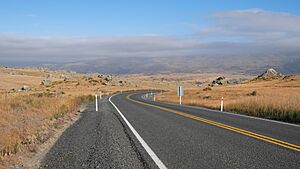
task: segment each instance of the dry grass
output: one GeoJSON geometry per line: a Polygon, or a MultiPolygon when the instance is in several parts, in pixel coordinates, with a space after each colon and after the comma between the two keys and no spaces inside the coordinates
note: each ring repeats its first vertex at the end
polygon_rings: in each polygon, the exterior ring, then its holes
{"type": "Polygon", "coordinates": [[[19,151],[21,144],[27,144],[37,139],[39,133],[37,133],[39,128],[47,122],[55,120],[61,117],[70,112],[76,111],[80,105],[90,100],[90,97],[59,96],[59,97],[49,94],[45,93],[25,94],[13,93],[11,94],[4,94],[0,95],[0,138],[0,155],[3,156],[17,153],[19,151]]]}
{"type": "MultiPolygon", "coordinates": [[[[202,90],[206,87],[193,87],[185,89],[185,95],[183,98],[183,103],[190,105],[197,105],[216,109],[220,109],[220,100],[223,95],[224,99],[224,111],[231,111],[249,115],[284,121],[299,123],[300,121],[300,76],[296,76],[289,79],[283,80],[261,81],[238,85],[213,87],[212,90],[202,90]]],[[[178,103],[178,97],[176,96],[175,87],[172,91],[161,94],[158,95],[157,99],[161,101],[178,103]]]]}
{"type": "Polygon", "coordinates": [[[43,131],[48,125],[55,124],[63,117],[67,114],[73,113],[77,111],[80,105],[84,104],[94,98],[89,95],[94,93],[98,88],[103,89],[103,95],[107,92],[114,92],[118,89],[112,87],[108,89],[106,86],[92,84],[84,80],[83,79],[84,74],[73,74],[62,71],[52,71],[40,69],[22,69],[0,68],[0,95],[0,169],[1,167],[1,159],[5,156],[17,153],[23,147],[44,141],[43,131]],[[10,90],[10,89],[23,86],[24,85],[30,86],[32,89],[28,91],[15,92],[10,90]],[[46,78],[49,74],[53,77],[47,78],[53,82],[51,85],[45,86],[40,85],[41,81],[46,78]],[[69,81],[64,81],[64,78],[60,78],[61,74],[65,74],[67,77],[71,77],[69,81]],[[10,74],[11,70],[14,74],[10,74]]]}
{"type": "Polygon", "coordinates": [[[157,82],[142,80],[135,78],[116,76],[113,77],[114,80],[108,85],[104,85],[96,81],[92,81],[86,80],[86,77],[91,77],[95,80],[99,80],[96,74],[86,74],[74,73],[63,71],[52,71],[45,69],[40,69],[30,68],[26,69],[8,68],[0,68],[0,169],[1,167],[1,159],[5,156],[17,153],[21,148],[44,140],[42,132],[49,124],[54,124],[63,118],[60,118],[77,110],[79,106],[95,98],[90,95],[94,95],[98,89],[101,90],[103,95],[114,93],[118,91],[136,90],[160,87],[164,85],[157,82]],[[10,90],[13,88],[25,86],[23,85],[30,86],[32,90],[18,92],[10,90]],[[44,78],[52,81],[51,85],[45,86],[39,85],[44,78]],[[120,80],[129,82],[124,85],[118,83],[120,80]],[[68,81],[64,81],[64,77],[68,77],[68,81]]]}
{"type": "MultiPolygon", "coordinates": [[[[94,95],[98,89],[102,91],[102,94],[110,94],[119,91],[150,89],[166,90],[170,91],[158,95],[158,99],[162,101],[173,102],[177,103],[176,88],[180,80],[185,88],[185,95],[183,98],[183,104],[198,105],[218,109],[220,104],[220,99],[223,95],[225,99],[225,110],[238,112],[262,117],[295,122],[299,122],[300,98],[300,77],[295,77],[294,79],[254,82],[247,84],[232,86],[214,87],[210,90],[203,91],[204,87],[195,87],[195,81],[200,80],[205,83],[214,79],[220,75],[214,74],[154,74],[140,75],[114,76],[114,81],[107,85],[91,82],[84,80],[86,76],[97,78],[97,75],[89,74],[72,73],[63,71],[52,71],[44,69],[30,69],[0,68],[0,152],[1,156],[15,153],[24,145],[30,144],[35,140],[42,140],[40,134],[42,126],[55,121],[66,114],[73,112],[83,103],[91,99],[90,95],[94,95]],[[19,92],[10,92],[11,88],[23,86],[24,85],[32,86],[32,90],[19,92]],[[50,80],[54,82],[51,85],[45,86],[40,85],[41,80],[45,79],[51,73],[50,80]],[[127,81],[126,85],[119,86],[118,82],[120,80],[127,81]],[[63,74],[71,79],[66,81],[61,76],[63,74]],[[248,95],[256,90],[256,96],[248,95]],[[14,71],[13,75],[6,72],[14,71]]],[[[245,77],[238,74],[231,76],[234,78],[245,77]]]]}
{"type": "Polygon", "coordinates": [[[300,121],[300,96],[296,96],[294,95],[283,97],[285,96],[275,94],[274,97],[268,96],[261,96],[246,98],[239,101],[234,102],[236,103],[227,104],[225,110],[243,113],[248,115],[261,117],[265,118],[278,120],[290,122],[299,123],[300,121]]]}
{"type": "MultiPolygon", "coordinates": [[[[8,74],[0,73],[0,89],[4,90],[8,90],[16,87],[25,86],[23,85],[30,86],[35,86],[35,87],[39,85],[40,83],[44,78],[44,77],[31,76],[25,75],[10,75],[8,74]]],[[[53,81],[58,80],[57,78],[51,78],[49,79],[53,81]]]]}

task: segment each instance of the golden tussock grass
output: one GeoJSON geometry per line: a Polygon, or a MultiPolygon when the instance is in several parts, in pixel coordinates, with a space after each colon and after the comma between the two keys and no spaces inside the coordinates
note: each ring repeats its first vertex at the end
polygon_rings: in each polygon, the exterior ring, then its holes
{"type": "MultiPolygon", "coordinates": [[[[0,97],[0,140],[0,155],[3,156],[17,153],[19,150],[21,145],[28,143],[28,137],[38,137],[37,132],[39,128],[47,122],[45,121],[51,121],[59,118],[70,112],[73,112],[77,110],[81,104],[91,100],[91,96],[74,97],[76,96],[60,96],[58,97],[50,94],[44,93],[26,94],[28,93],[12,93],[8,94],[1,94],[0,97]],[[26,142],[23,141],[27,140],[26,142]]],[[[30,142],[34,140],[29,140],[30,142]]]]}
{"type": "Polygon", "coordinates": [[[260,96],[245,98],[238,101],[235,101],[231,103],[226,105],[225,110],[237,112],[248,115],[256,116],[265,118],[278,120],[290,122],[299,123],[300,121],[300,97],[291,95],[292,96],[286,96],[277,95],[273,96],[260,96]]]}
{"type": "MultiPolygon", "coordinates": [[[[205,79],[207,75],[196,74],[192,76],[189,74],[175,74],[171,75],[167,74],[155,75],[132,75],[120,77],[114,77],[114,82],[105,86],[100,83],[85,81],[85,74],[77,74],[67,73],[63,71],[55,71],[36,69],[11,69],[18,72],[14,75],[9,75],[4,73],[0,74],[0,161],[2,156],[16,153],[24,145],[30,144],[35,140],[40,140],[40,131],[43,125],[53,122],[67,114],[76,111],[81,104],[89,101],[94,98],[93,96],[99,88],[103,94],[111,94],[121,90],[126,91],[144,89],[148,89],[169,90],[157,95],[157,100],[178,103],[178,98],[175,94],[179,75],[184,82],[185,92],[183,99],[183,104],[196,105],[217,109],[219,109],[220,104],[220,98],[223,96],[225,100],[225,110],[263,117],[286,121],[299,122],[300,98],[300,77],[293,77],[293,79],[255,82],[240,85],[213,87],[212,90],[202,90],[206,87],[196,87],[190,84],[199,79],[205,79]],[[32,90],[19,92],[7,92],[13,87],[19,87],[23,85],[32,86],[32,90]],[[53,76],[49,79],[54,82],[48,86],[41,86],[40,81],[44,79],[50,72],[53,76]],[[127,84],[122,86],[118,85],[118,80],[124,80],[128,82],[127,84]],[[71,79],[66,81],[59,76],[63,73],[71,79]],[[253,94],[254,90],[257,93],[253,94]]],[[[214,74],[209,76],[207,81],[212,81],[214,74]]]]}
{"type": "MultiPolygon", "coordinates": [[[[185,95],[182,100],[184,104],[201,106],[216,109],[220,109],[220,102],[222,95],[224,98],[224,110],[244,114],[289,122],[300,123],[300,76],[296,76],[289,79],[283,80],[262,81],[252,82],[240,85],[224,86],[212,87],[210,91],[204,88],[206,87],[193,87],[185,89],[185,95]]],[[[171,92],[166,92],[157,96],[157,100],[168,102],[178,103],[178,99],[175,87],[171,92]]]]}
{"type": "Polygon", "coordinates": [[[83,104],[94,99],[94,95],[99,88],[103,95],[111,94],[121,90],[123,91],[139,89],[147,87],[147,84],[143,82],[138,83],[134,82],[121,86],[118,84],[119,80],[125,80],[121,77],[113,77],[116,79],[108,85],[104,85],[99,82],[86,80],[86,77],[91,77],[95,80],[100,80],[96,75],[90,74],[70,73],[63,71],[53,71],[41,69],[34,69],[0,68],[0,91],[0,163],[2,157],[8,155],[17,153],[24,146],[30,145],[43,140],[43,131],[47,125],[54,124],[60,121],[61,117],[75,111],[83,104]],[[24,85],[31,86],[32,90],[18,92],[10,90],[15,87],[20,87],[24,85]],[[39,85],[44,78],[52,81],[52,83],[46,86],[39,85]],[[65,81],[63,77],[61,77],[62,74],[70,79],[65,81]],[[46,78],[49,74],[53,75],[49,78],[46,78]],[[13,74],[7,73],[13,71],[13,74]]]}

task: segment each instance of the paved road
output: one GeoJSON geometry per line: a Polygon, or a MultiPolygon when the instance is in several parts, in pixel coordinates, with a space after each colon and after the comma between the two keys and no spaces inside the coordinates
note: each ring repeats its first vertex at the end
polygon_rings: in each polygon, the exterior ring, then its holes
{"type": "Polygon", "coordinates": [[[109,102],[107,98],[103,99],[100,104],[100,112],[95,112],[92,105],[83,115],[81,119],[66,131],[47,155],[43,162],[44,168],[158,168],[152,157],[156,157],[168,168],[290,168],[300,168],[300,127],[240,116],[205,109],[148,101],[141,98],[142,94],[123,93],[112,97],[111,100],[132,126],[143,140],[155,154],[151,157],[134,134],[122,117],[109,102]]]}
{"type": "Polygon", "coordinates": [[[132,168],[136,169],[143,168],[157,168],[157,167],[150,157],[125,125],[115,110],[109,102],[107,96],[100,101],[99,106],[100,108],[98,112],[95,111],[95,105],[93,104],[88,105],[87,109],[82,113],[82,117],[65,131],[50,151],[48,152],[43,160],[40,168],[55,169],[81,169],[102,168],[100,169],[109,168],[132,168]]]}

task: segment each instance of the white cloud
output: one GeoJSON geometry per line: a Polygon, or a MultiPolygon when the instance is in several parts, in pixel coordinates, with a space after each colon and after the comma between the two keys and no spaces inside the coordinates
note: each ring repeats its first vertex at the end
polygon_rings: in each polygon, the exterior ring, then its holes
{"type": "Polygon", "coordinates": [[[268,53],[294,51],[299,53],[300,43],[300,16],[285,13],[266,11],[259,9],[251,9],[247,10],[243,10],[219,12],[212,15],[215,22],[214,26],[203,29],[194,37],[183,38],[175,37],[167,37],[155,35],[132,36],[116,37],[45,37],[25,36],[14,34],[0,34],[0,60],[19,60],[28,59],[34,60],[49,61],[53,60],[58,61],[67,61],[102,58],[113,57],[146,57],[183,56],[207,54],[217,55],[232,54],[268,53]]]}
{"type": "Polygon", "coordinates": [[[297,42],[300,46],[300,16],[294,15],[288,13],[267,11],[259,9],[250,9],[246,10],[241,10],[221,12],[216,13],[212,16],[215,23],[214,27],[207,28],[200,31],[200,35],[211,36],[215,36],[236,37],[243,40],[262,42],[276,45],[277,44],[288,46],[292,45],[293,47],[297,42]]]}
{"type": "Polygon", "coordinates": [[[0,34],[0,59],[10,58],[31,59],[49,60],[49,57],[61,60],[67,60],[90,59],[109,57],[126,57],[130,56],[141,57],[154,56],[156,57],[168,55],[182,55],[193,52],[202,43],[197,40],[189,39],[183,39],[170,37],[152,36],[139,36],[117,37],[41,37],[23,36],[11,34],[0,34]]]}

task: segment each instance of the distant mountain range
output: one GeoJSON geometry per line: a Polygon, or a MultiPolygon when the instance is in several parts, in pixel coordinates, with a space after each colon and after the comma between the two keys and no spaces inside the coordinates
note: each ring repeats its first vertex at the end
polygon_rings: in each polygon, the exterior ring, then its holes
{"type": "Polygon", "coordinates": [[[73,62],[51,62],[53,63],[37,61],[20,61],[22,60],[7,62],[9,61],[0,61],[0,66],[13,66],[17,67],[32,66],[45,66],[51,69],[61,69],[79,72],[94,72],[116,74],[124,74],[170,72],[174,73],[185,72],[199,72],[203,73],[207,72],[218,73],[243,73],[251,75],[256,75],[264,71],[269,68],[273,68],[284,74],[300,74],[300,56],[296,54],[282,55],[274,55],[230,55],[222,56],[218,55],[214,56],[210,55],[190,56],[178,57],[180,56],[168,57],[116,57],[77,61],[73,62]]]}
{"type": "Polygon", "coordinates": [[[48,64],[47,67],[54,69],[58,69],[71,70],[79,72],[96,72],[118,74],[146,73],[169,72],[214,72],[218,73],[223,72],[235,72],[250,74],[257,74],[262,72],[271,67],[285,74],[300,74],[300,56],[292,56],[286,57],[278,55],[252,56],[213,56],[205,55],[203,56],[172,57],[132,57],[106,58],[94,60],[73,62],[56,64],[48,64]]]}

